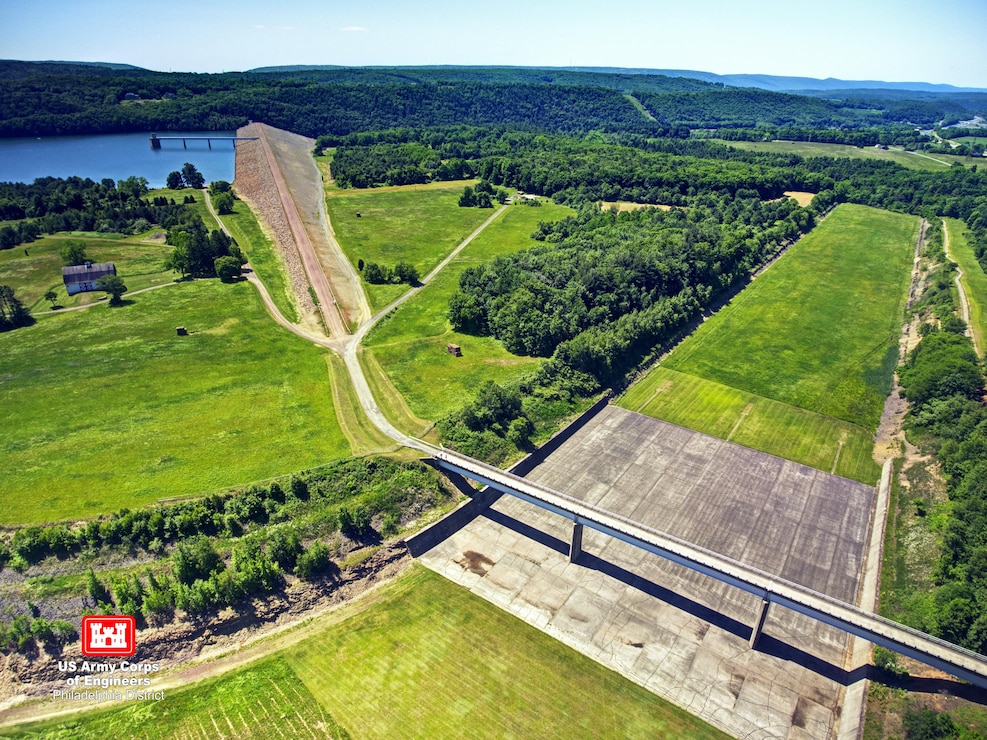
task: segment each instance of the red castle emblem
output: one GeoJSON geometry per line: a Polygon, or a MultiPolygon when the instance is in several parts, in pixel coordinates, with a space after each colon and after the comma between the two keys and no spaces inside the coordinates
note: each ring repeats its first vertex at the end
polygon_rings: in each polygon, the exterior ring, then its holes
{"type": "Polygon", "coordinates": [[[135,618],[127,615],[91,615],[82,618],[81,639],[83,655],[92,657],[133,656],[136,650],[135,635],[136,631],[135,618]]]}

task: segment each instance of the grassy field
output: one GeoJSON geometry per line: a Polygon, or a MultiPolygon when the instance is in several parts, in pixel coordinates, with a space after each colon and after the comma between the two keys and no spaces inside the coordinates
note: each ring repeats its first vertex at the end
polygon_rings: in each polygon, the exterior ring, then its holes
{"type": "Polygon", "coordinates": [[[1,734],[34,732],[39,737],[103,738],[108,737],[278,738],[342,736],[357,738],[513,737],[666,738],[702,740],[727,736],[532,627],[418,565],[402,577],[310,628],[309,638],[224,677],[166,694],[166,699],[69,719],[11,728],[1,734]]]}
{"type": "Polygon", "coordinates": [[[872,459],[873,433],[861,427],[694,376],[659,367],[630,389],[618,402],[621,407],[820,469],[873,485],[880,475],[880,468],[872,459]]]}
{"type": "Polygon", "coordinates": [[[267,315],[255,290],[245,282],[227,286],[217,281],[197,281],[139,295],[120,308],[100,307],[41,319],[33,326],[0,335],[0,401],[6,421],[0,430],[0,446],[5,472],[0,481],[0,523],[9,524],[90,516],[169,497],[242,484],[317,465],[348,455],[350,450],[336,420],[324,352],[278,328],[267,315]],[[176,325],[187,326],[189,337],[175,337],[176,325]]]}
{"type": "Polygon", "coordinates": [[[36,241],[7,250],[0,250],[0,282],[13,288],[17,297],[33,312],[51,310],[52,305],[42,297],[51,288],[57,293],[56,306],[71,307],[102,301],[107,296],[102,292],[90,292],[67,296],[61,276],[62,262],[58,251],[70,240],[84,242],[88,257],[95,262],[114,262],[129,291],[133,291],[174,281],[178,274],[163,267],[173,248],[164,244],[163,239],[151,239],[153,232],[132,236],[63,233],[56,236],[47,236],[36,241]]]}
{"type": "Polygon", "coordinates": [[[390,587],[387,599],[338,627],[330,628],[285,653],[285,658],[318,701],[355,737],[668,737],[683,738],[724,737],[717,731],[539,631],[424,568],[417,568],[390,587]]]}
{"type": "Polygon", "coordinates": [[[732,147],[749,151],[794,154],[805,157],[845,157],[863,159],[875,159],[895,162],[911,169],[935,171],[949,169],[955,162],[966,166],[983,165],[984,159],[944,154],[924,154],[908,152],[898,149],[881,150],[870,147],[859,148],[851,145],[810,142],[773,141],[767,142],[752,142],[716,140],[721,143],[732,147]]]}
{"type": "Polygon", "coordinates": [[[860,206],[842,205],[788,253],[679,346],[663,366],[871,429],[876,429],[897,361],[899,328],[910,279],[910,269],[919,219],[860,206]]]}
{"type": "Polygon", "coordinates": [[[539,361],[534,358],[511,355],[496,339],[453,332],[446,316],[449,298],[456,292],[460,273],[467,267],[484,263],[498,256],[513,253],[537,243],[529,237],[539,221],[557,220],[571,214],[570,208],[547,203],[541,207],[513,206],[501,217],[489,226],[428,285],[375,328],[364,343],[416,415],[426,419],[435,420],[462,406],[483,382],[490,380],[502,383],[534,369],[539,361]],[[462,346],[463,357],[454,357],[445,350],[449,342],[462,346]]]}
{"type": "MultiPolygon", "coordinates": [[[[167,693],[162,701],[133,702],[126,708],[95,713],[84,718],[45,723],[0,732],[4,735],[21,735],[27,732],[33,737],[94,739],[136,737],[152,740],[172,738],[304,738],[347,737],[345,733],[315,698],[287,663],[282,658],[270,658],[223,678],[196,685],[194,689],[167,693]]],[[[149,690],[154,690],[154,678],[149,690]]]]}
{"type": "MultiPolygon", "coordinates": [[[[492,214],[490,209],[460,208],[457,203],[465,182],[355,190],[327,189],[327,208],[335,235],[347,256],[355,266],[360,259],[392,267],[399,262],[411,262],[423,277],[476,228],[492,214]]],[[[402,294],[408,287],[403,285],[372,285],[364,283],[374,311],[382,308],[402,294]]]]}
{"type": "Polygon", "coordinates": [[[970,310],[970,324],[978,354],[985,353],[987,334],[987,276],[977,260],[968,242],[966,224],[956,219],[945,219],[950,241],[950,255],[964,273],[962,279],[970,310]]]}
{"type": "Polygon", "coordinates": [[[293,293],[288,280],[283,261],[270,239],[263,231],[256,216],[245,202],[236,200],[233,214],[221,216],[221,220],[249,260],[251,267],[264,284],[281,313],[290,321],[295,322],[299,319],[293,293]]]}

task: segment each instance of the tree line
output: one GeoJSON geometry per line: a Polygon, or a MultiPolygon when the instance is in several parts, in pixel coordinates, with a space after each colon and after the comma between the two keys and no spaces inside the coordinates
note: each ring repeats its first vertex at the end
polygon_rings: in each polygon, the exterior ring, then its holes
{"type": "Polygon", "coordinates": [[[154,223],[166,227],[177,222],[185,211],[184,205],[162,197],[148,198],[148,183],[144,177],[131,177],[115,182],[109,178],[96,182],[88,178],[72,177],[65,178],[43,177],[30,184],[0,182],[0,220],[13,222],[0,227],[0,249],[7,249],[33,241],[42,235],[68,231],[134,234],[146,232],[154,223]]]}

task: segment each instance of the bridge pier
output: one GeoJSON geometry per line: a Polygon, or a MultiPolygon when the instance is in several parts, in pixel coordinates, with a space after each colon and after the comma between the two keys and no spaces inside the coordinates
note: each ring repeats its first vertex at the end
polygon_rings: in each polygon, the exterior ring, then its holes
{"type": "Polygon", "coordinates": [[[575,522],[574,521],[573,526],[569,557],[569,562],[575,562],[581,553],[582,551],[583,523],[575,522]]]}
{"type": "Polygon", "coordinates": [[[756,648],[757,644],[762,632],[768,613],[770,602],[766,597],[762,602],[758,619],[754,627],[749,641],[749,645],[752,650],[756,648]]]}

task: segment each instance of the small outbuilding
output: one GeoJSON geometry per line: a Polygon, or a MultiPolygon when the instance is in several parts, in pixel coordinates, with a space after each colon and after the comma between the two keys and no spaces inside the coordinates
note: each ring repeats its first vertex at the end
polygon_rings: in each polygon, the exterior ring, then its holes
{"type": "Polygon", "coordinates": [[[460,346],[452,343],[447,343],[447,351],[452,355],[456,357],[462,357],[462,351],[460,346]]]}
{"type": "Polygon", "coordinates": [[[67,294],[71,296],[81,292],[98,291],[96,284],[101,277],[109,275],[116,275],[115,263],[93,263],[88,260],[85,264],[62,267],[62,275],[67,294]]]}

